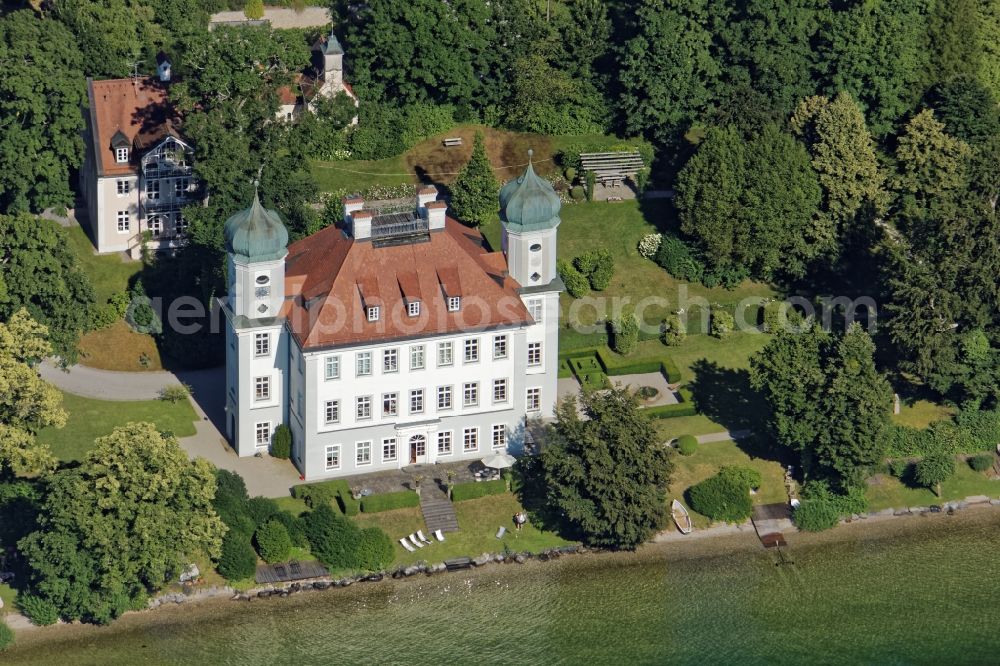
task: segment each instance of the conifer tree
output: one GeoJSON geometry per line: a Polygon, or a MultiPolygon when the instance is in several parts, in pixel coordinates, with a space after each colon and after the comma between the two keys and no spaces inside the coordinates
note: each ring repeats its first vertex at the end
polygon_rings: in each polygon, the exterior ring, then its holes
{"type": "Polygon", "coordinates": [[[496,216],[499,185],[489,161],[482,133],[477,132],[474,142],[473,151],[470,159],[451,186],[452,197],[451,210],[461,220],[476,226],[486,223],[496,216]]]}

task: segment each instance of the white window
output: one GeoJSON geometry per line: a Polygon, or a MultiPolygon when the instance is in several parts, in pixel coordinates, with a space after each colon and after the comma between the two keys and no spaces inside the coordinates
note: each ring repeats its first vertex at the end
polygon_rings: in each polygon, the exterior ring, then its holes
{"type": "Polygon", "coordinates": [[[439,342],[437,348],[437,366],[451,366],[453,363],[453,342],[447,341],[449,342],[439,342]]]}
{"type": "Polygon", "coordinates": [[[382,443],[382,462],[396,461],[397,457],[397,447],[396,438],[391,437],[389,438],[383,438],[382,443]]]}
{"type": "Polygon", "coordinates": [[[492,426],[492,445],[493,449],[502,449],[506,447],[507,441],[507,427],[503,424],[496,424],[492,426]]]}
{"type": "Polygon", "coordinates": [[[260,357],[270,355],[270,341],[271,337],[270,333],[255,333],[254,338],[255,352],[255,356],[260,357]]]}
{"type": "Polygon", "coordinates": [[[474,427],[469,428],[465,428],[463,432],[463,451],[469,452],[478,450],[478,428],[474,427]]]}
{"type": "Polygon", "coordinates": [[[175,197],[183,197],[187,192],[189,188],[189,182],[187,178],[182,178],[174,181],[175,191],[175,197]]]}
{"type": "Polygon", "coordinates": [[[148,219],[148,227],[151,234],[155,239],[161,236],[163,229],[162,219],[160,215],[151,215],[148,219]]]}
{"type": "Polygon", "coordinates": [[[258,401],[265,401],[270,399],[270,376],[264,376],[255,378],[255,399],[258,401]]]}
{"type": "Polygon", "coordinates": [[[364,441],[356,442],[356,464],[359,466],[367,465],[371,464],[372,442],[370,440],[364,441]]]}
{"type": "Polygon", "coordinates": [[[425,365],[425,351],[423,345],[416,345],[410,348],[410,369],[415,370],[424,369],[425,365]]]}
{"type": "Polygon", "coordinates": [[[529,313],[536,323],[541,323],[543,320],[544,300],[540,299],[529,299],[526,304],[529,313]]]}
{"type": "Polygon", "coordinates": [[[479,397],[478,390],[479,392],[479,386],[478,382],[468,382],[463,384],[463,406],[474,406],[478,405],[479,397]]]}
{"type": "Polygon", "coordinates": [[[361,396],[356,398],[356,416],[357,420],[364,420],[371,419],[372,415],[371,408],[371,404],[372,400],[371,396],[361,396]]]}
{"type": "Polygon", "coordinates": [[[369,322],[373,322],[378,321],[380,308],[377,306],[368,306],[367,309],[367,318],[369,322]]]}
{"type": "Polygon", "coordinates": [[[437,439],[438,455],[449,455],[452,453],[453,439],[453,435],[452,431],[446,431],[437,433],[437,439]]]}
{"type": "Polygon", "coordinates": [[[324,376],[326,380],[340,379],[340,359],[339,355],[334,355],[325,357],[324,362],[324,376]]]}
{"type": "Polygon", "coordinates": [[[382,410],[383,416],[396,416],[398,413],[398,394],[395,392],[383,394],[382,398],[383,400],[383,406],[382,410]]]}
{"type": "Polygon", "coordinates": [[[452,386],[440,386],[437,390],[437,410],[446,410],[451,409],[453,405],[452,398],[453,391],[452,386]]]}
{"type": "Polygon", "coordinates": [[[508,396],[508,380],[504,378],[505,379],[495,379],[493,382],[493,403],[503,403],[507,402],[508,396]]]}
{"type": "Polygon", "coordinates": [[[387,349],[383,351],[383,373],[393,373],[398,371],[398,350],[394,348],[392,349],[387,349]]]}
{"type": "Polygon", "coordinates": [[[532,342],[528,344],[528,353],[527,364],[530,366],[537,366],[542,364],[542,342],[532,342]]]}
{"type": "Polygon", "coordinates": [[[368,376],[372,374],[372,353],[370,352],[358,352],[356,356],[356,376],[368,376]]]}
{"type": "Polygon", "coordinates": [[[541,399],[541,388],[536,387],[532,388],[528,388],[526,392],[526,411],[540,411],[541,399]]]}
{"type": "Polygon", "coordinates": [[[150,180],[146,182],[146,195],[148,199],[160,199],[160,180],[150,180]]]}
{"type": "Polygon", "coordinates": [[[118,148],[115,150],[116,162],[119,163],[127,163],[129,158],[129,152],[128,148],[118,148]]]}
{"type": "Polygon", "coordinates": [[[118,232],[128,232],[130,229],[130,213],[126,210],[121,210],[117,212],[117,228],[118,232]]]}
{"type": "Polygon", "coordinates": [[[255,425],[255,439],[256,447],[260,448],[269,446],[271,438],[271,422],[257,422],[255,425]]]}
{"type": "Polygon", "coordinates": [[[410,408],[410,414],[416,414],[423,413],[424,409],[424,389],[412,389],[409,394],[410,408]]]}
{"type": "Polygon", "coordinates": [[[503,359],[507,358],[507,335],[498,335],[493,337],[493,355],[494,359],[503,359]]]}
{"type": "Polygon", "coordinates": [[[119,179],[116,181],[117,193],[118,196],[124,196],[129,194],[130,190],[130,182],[125,179],[119,179]]]}
{"type": "Polygon", "coordinates": [[[335,470],[340,468],[340,445],[327,445],[325,449],[325,458],[326,470],[335,470]]]}
{"type": "Polygon", "coordinates": [[[420,301],[409,301],[407,304],[407,310],[408,316],[413,317],[419,316],[420,312],[420,301]]]}
{"type": "Polygon", "coordinates": [[[324,403],[325,424],[332,424],[340,422],[340,407],[339,400],[329,400],[324,403]]]}
{"type": "Polygon", "coordinates": [[[447,308],[449,312],[455,312],[459,310],[461,300],[459,296],[448,297],[447,304],[447,308]]]}
{"type": "Polygon", "coordinates": [[[479,338],[472,338],[470,339],[466,339],[463,344],[464,352],[464,362],[469,363],[478,362],[479,358],[479,338]]]}
{"type": "Polygon", "coordinates": [[[175,220],[175,227],[178,233],[183,233],[189,227],[189,223],[186,218],[185,219],[181,213],[177,213],[175,220]]]}

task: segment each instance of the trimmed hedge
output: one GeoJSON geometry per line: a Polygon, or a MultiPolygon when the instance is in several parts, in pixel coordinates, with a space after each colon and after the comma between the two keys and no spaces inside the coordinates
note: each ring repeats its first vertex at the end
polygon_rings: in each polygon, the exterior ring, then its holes
{"type": "Polygon", "coordinates": [[[313,510],[322,504],[331,504],[335,499],[338,509],[346,516],[356,516],[360,510],[360,502],[354,499],[346,481],[338,479],[328,481],[294,486],[292,490],[292,496],[301,499],[313,510]]]}
{"type": "Polygon", "coordinates": [[[360,510],[365,513],[374,513],[404,508],[419,506],[420,500],[419,496],[413,491],[406,490],[397,492],[380,494],[363,497],[360,502],[360,510]]]}
{"type": "Polygon", "coordinates": [[[665,358],[657,360],[636,361],[623,363],[605,355],[604,350],[599,349],[595,352],[599,361],[604,368],[606,374],[610,376],[662,372],[669,383],[677,383],[681,380],[680,372],[673,360],[669,358],[665,358]]]}
{"type": "Polygon", "coordinates": [[[271,447],[271,456],[280,459],[289,459],[291,455],[292,441],[292,434],[290,428],[285,424],[280,424],[275,430],[271,447]]]}
{"type": "Polygon", "coordinates": [[[479,482],[470,482],[457,484],[452,487],[452,502],[458,502],[493,495],[501,494],[507,492],[506,482],[503,478],[498,480],[479,482]]]}
{"type": "Polygon", "coordinates": [[[687,388],[680,388],[677,392],[681,400],[679,403],[670,405],[663,405],[645,408],[641,411],[650,417],[663,419],[668,418],[673,418],[685,416],[693,416],[697,414],[696,406],[694,402],[692,393],[687,388]]]}
{"type": "Polygon", "coordinates": [[[677,448],[680,454],[687,456],[694,454],[697,450],[698,446],[697,438],[691,435],[683,435],[677,439],[677,448]]]}

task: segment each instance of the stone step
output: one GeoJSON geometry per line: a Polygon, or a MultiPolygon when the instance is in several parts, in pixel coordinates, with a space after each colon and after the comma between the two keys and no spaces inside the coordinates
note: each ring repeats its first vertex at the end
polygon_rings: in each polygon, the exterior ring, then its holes
{"type": "Polygon", "coordinates": [[[421,488],[421,498],[420,507],[427,529],[431,532],[438,530],[445,532],[457,532],[459,528],[453,505],[441,489],[432,485],[421,488]]]}

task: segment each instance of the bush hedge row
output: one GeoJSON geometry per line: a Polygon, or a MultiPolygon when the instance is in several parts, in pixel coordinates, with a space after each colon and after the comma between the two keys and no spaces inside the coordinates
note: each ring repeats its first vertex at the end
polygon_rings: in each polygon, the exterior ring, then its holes
{"type": "Polygon", "coordinates": [[[886,427],[880,436],[886,456],[894,458],[909,457],[922,457],[933,453],[960,454],[970,454],[992,449],[994,444],[1000,437],[1000,411],[995,410],[989,411],[967,410],[960,413],[952,420],[938,421],[926,429],[920,430],[896,424],[886,427]]]}
{"type": "Polygon", "coordinates": [[[697,410],[690,390],[682,387],[678,391],[681,402],[670,405],[663,405],[644,408],[642,411],[652,418],[657,418],[661,419],[688,416],[693,416],[697,414],[697,410]]]}
{"type": "Polygon", "coordinates": [[[415,492],[408,490],[397,492],[373,495],[362,498],[360,502],[360,510],[365,513],[374,513],[403,508],[414,507],[419,506],[420,500],[419,496],[415,492]]]}
{"type": "Polygon", "coordinates": [[[345,516],[356,516],[360,510],[360,502],[354,498],[346,481],[341,479],[333,480],[295,486],[292,490],[293,496],[303,500],[309,507],[314,509],[323,504],[332,504],[336,499],[336,505],[345,516]]]}
{"type": "Polygon", "coordinates": [[[458,502],[493,495],[501,494],[507,491],[505,479],[480,482],[470,482],[457,484],[452,487],[452,502],[458,502]]]}

